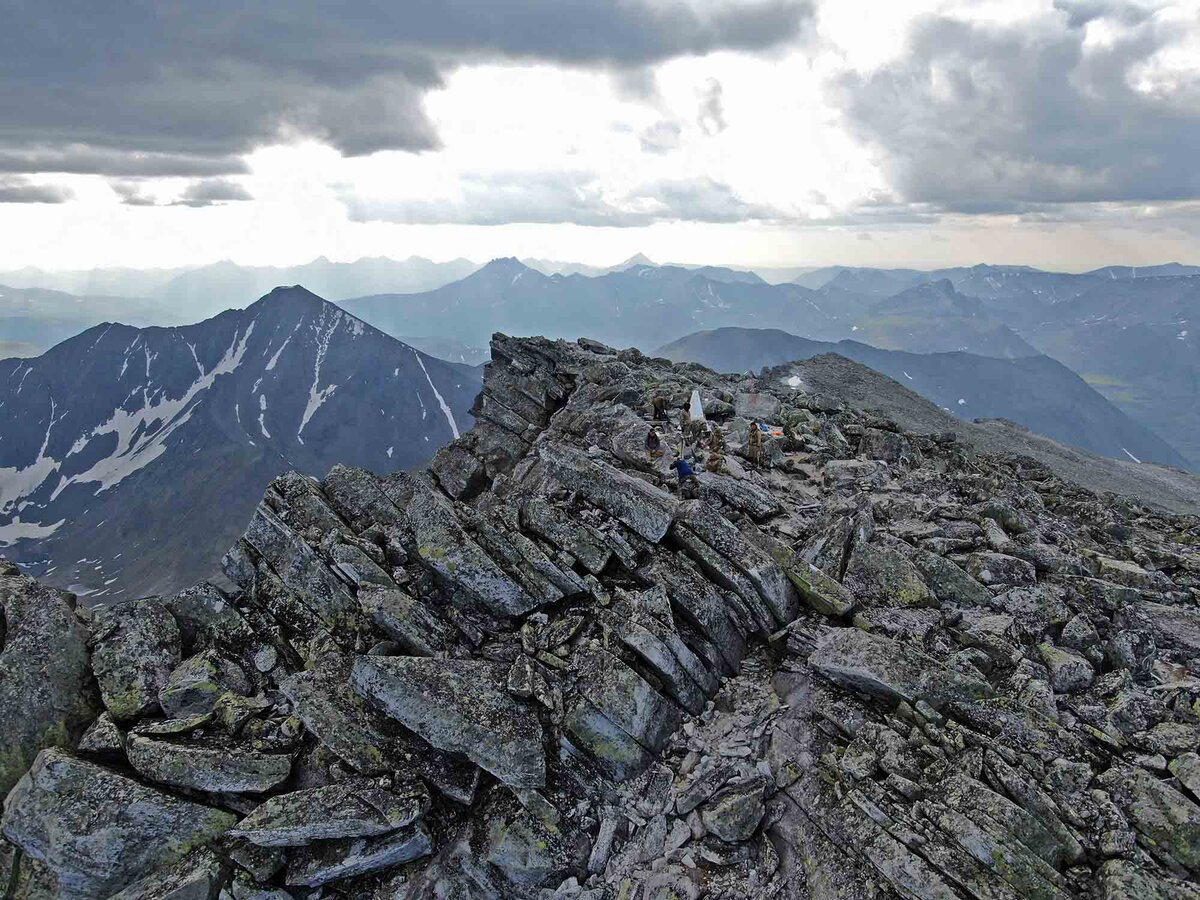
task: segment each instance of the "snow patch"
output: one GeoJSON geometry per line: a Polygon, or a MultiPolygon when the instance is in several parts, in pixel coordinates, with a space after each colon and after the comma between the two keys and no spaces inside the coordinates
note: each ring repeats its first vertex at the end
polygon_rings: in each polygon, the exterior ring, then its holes
{"type": "Polygon", "coordinates": [[[258,417],[258,421],[261,433],[265,438],[270,439],[271,436],[265,426],[264,419],[267,408],[267,402],[265,394],[259,394],[259,402],[260,412],[258,417]]]}
{"type": "Polygon", "coordinates": [[[224,355],[213,368],[195,381],[178,399],[168,399],[164,392],[156,402],[150,402],[144,389],[142,407],[131,411],[119,407],[110,419],[77,441],[75,446],[81,449],[97,436],[112,433],[117,435],[117,446],[110,455],[94,464],[90,469],[60,482],[50,498],[55,499],[71,484],[99,483],[96,494],[103,492],[151,463],[166,451],[168,438],[191,418],[195,408],[194,400],[211,386],[219,376],[231,373],[240,366],[255,324],[252,320],[243,336],[235,335],[224,355]]]}
{"type": "Polygon", "coordinates": [[[0,511],[4,511],[13,503],[32,493],[57,471],[60,465],[59,461],[47,455],[48,443],[52,429],[63,416],[56,417],[57,405],[51,397],[50,417],[42,444],[34,461],[24,468],[8,467],[0,467],[0,511]]]}
{"type": "Polygon", "coordinates": [[[434,384],[420,356],[415,349],[412,352],[424,374],[430,387],[446,418],[455,439],[460,438],[460,433],[451,411],[448,405],[434,384]]]}
{"type": "Polygon", "coordinates": [[[265,371],[272,371],[275,367],[281,354],[290,342],[292,337],[304,321],[303,316],[294,327],[292,331],[272,356],[265,367],[265,371]]]}
{"type": "Polygon", "coordinates": [[[965,405],[967,401],[963,398],[959,398],[957,402],[959,406],[964,405],[965,405]]]}
{"type": "MultiPolygon", "coordinates": [[[[334,311],[328,326],[318,339],[313,381],[310,387],[308,401],[297,434],[297,440],[303,445],[302,433],[314,414],[336,390],[337,385],[331,384],[322,389],[318,389],[321,368],[326,355],[331,337],[338,326],[342,315],[341,311],[334,311]]],[[[331,316],[327,307],[322,309],[321,320],[314,327],[319,330],[331,316]]]]}

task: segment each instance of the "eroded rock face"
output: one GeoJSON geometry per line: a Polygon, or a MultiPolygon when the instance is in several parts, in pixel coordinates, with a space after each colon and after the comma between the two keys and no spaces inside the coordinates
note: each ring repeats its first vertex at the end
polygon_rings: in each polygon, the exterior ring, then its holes
{"type": "Polygon", "coordinates": [[[437,748],[467,757],[511,787],[537,789],[545,784],[545,765],[541,726],[532,709],[509,694],[505,687],[506,668],[487,662],[452,660],[429,660],[412,657],[361,657],[355,661],[352,678],[356,692],[437,748]]]}
{"type": "Polygon", "coordinates": [[[21,576],[6,562],[0,558],[0,688],[0,795],[8,792],[29,767],[41,748],[70,745],[77,740],[100,711],[99,699],[89,662],[87,627],[76,618],[74,598],[21,576]]]}
{"type": "MultiPolygon", "coordinates": [[[[753,378],[726,376],[596,344],[496,337],[474,430],[440,452],[428,471],[380,475],[339,465],[322,481],[292,474],[276,480],[223,567],[236,591],[204,585],[156,601],[152,634],[178,629],[178,661],[149,639],[100,663],[106,679],[157,701],[95,720],[73,755],[47,750],[65,774],[50,788],[42,765],[10,798],[3,827],[24,856],[0,843],[0,866],[29,897],[100,881],[130,897],[329,898],[840,898],[1192,897],[1200,852],[1200,523],[1066,484],[1029,459],[983,455],[945,435],[922,435],[793,387],[788,367],[753,378]],[[684,441],[682,414],[696,389],[723,438],[684,441]],[[699,477],[681,493],[669,453],[686,442],[699,477]],[[136,874],[119,861],[126,840],[159,848],[136,874]],[[751,417],[785,435],[748,449],[751,417]],[[643,442],[653,424],[669,454],[651,456],[643,442]],[[155,814],[128,822],[131,796],[155,814]],[[193,830],[186,847],[165,835],[193,830]]],[[[85,634],[80,631],[79,677],[88,680],[85,634]]],[[[6,617],[5,660],[18,632],[6,617]]]]}

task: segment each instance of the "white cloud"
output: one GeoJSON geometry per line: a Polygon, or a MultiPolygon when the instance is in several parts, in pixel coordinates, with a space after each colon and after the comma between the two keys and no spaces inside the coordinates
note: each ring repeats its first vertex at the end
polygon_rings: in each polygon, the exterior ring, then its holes
{"type": "MultiPolygon", "coordinates": [[[[977,48],[1036,46],[1038,35],[1078,32],[1085,53],[1137,52],[1129,37],[1148,25],[1174,38],[1149,44],[1127,67],[1132,106],[1142,112],[1159,102],[1178,106],[1200,74],[1196,0],[1138,9],[1101,3],[1059,9],[1045,0],[935,0],[879,4],[873,0],[825,0],[819,5],[814,34],[766,50],[660,54],[617,66],[523,55],[466,59],[442,71],[420,100],[420,115],[438,146],[420,153],[390,150],[348,159],[314,138],[214,161],[215,171],[234,174],[237,195],[170,175],[191,173],[192,157],[157,156],[158,175],[130,179],[128,163],[106,158],[112,185],[95,176],[30,174],[34,183],[74,193],[70,204],[0,204],[0,266],[173,265],[228,257],[244,263],[291,264],[320,254],[343,260],[368,255],[486,258],[514,254],[608,263],[641,250],[659,259],[756,263],[898,262],[940,264],[980,259],[1081,267],[1120,258],[1133,264],[1200,255],[1195,209],[1162,187],[1151,203],[1072,202],[1072,190],[1096,184],[1086,167],[1054,161],[1058,207],[995,194],[970,141],[1001,134],[973,108],[942,136],[936,132],[938,103],[958,114],[955,97],[994,86],[961,80],[1011,69],[988,68],[996,53],[974,66],[942,64],[926,43],[930,74],[899,124],[926,129],[908,141],[868,127],[889,104],[874,95],[874,107],[828,89],[831,84],[892,84],[913,64],[911,36],[939,21],[961,23],[942,34],[1018,35],[1011,44],[980,39],[977,48]],[[957,154],[938,157],[936,140],[949,141],[957,154]],[[953,193],[957,192],[988,201],[971,208],[953,193]],[[179,198],[206,209],[165,207],[179,198]]],[[[1021,173],[1019,154],[1004,177],[1036,186],[1046,167],[1021,173]]],[[[1000,95],[1013,113],[1024,112],[1023,97],[999,84],[1000,95]]],[[[342,110],[362,133],[370,105],[342,110]]],[[[82,156],[58,152],[63,172],[84,167],[82,156]]],[[[7,161],[13,171],[51,157],[28,154],[7,161]]],[[[337,115],[325,109],[321,127],[338,128],[337,115]]]]}

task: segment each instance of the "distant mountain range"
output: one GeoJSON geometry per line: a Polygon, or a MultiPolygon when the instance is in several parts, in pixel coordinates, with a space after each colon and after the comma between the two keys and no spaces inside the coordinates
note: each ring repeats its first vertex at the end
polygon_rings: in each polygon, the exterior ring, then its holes
{"type": "MultiPolygon", "coordinates": [[[[16,311],[0,297],[0,355],[32,353],[102,320],[119,320],[138,325],[179,324],[192,308],[215,312],[282,281],[317,285],[355,314],[396,337],[408,336],[431,353],[467,363],[479,361],[493,331],[573,338],[585,334],[618,346],[633,345],[648,350],[697,331],[729,327],[775,328],[816,340],[852,339],[885,349],[924,352],[957,351],[1009,359],[1047,354],[1073,369],[1117,407],[1176,447],[1192,468],[1200,470],[1200,345],[1193,322],[1200,300],[1200,267],[1174,263],[1150,267],[1110,266],[1079,274],[1048,272],[1024,266],[981,265],[927,270],[833,266],[791,274],[795,283],[770,284],[782,271],[659,265],[640,254],[610,268],[541,260],[499,259],[479,268],[465,260],[437,264],[424,260],[363,260],[348,265],[320,260],[292,269],[246,268],[225,263],[193,270],[153,273],[107,270],[58,276],[61,283],[86,288],[97,296],[44,296],[16,311]],[[113,296],[121,284],[142,289],[145,300],[125,301],[113,296]]],[[[45,274],[27,271],[0,274],[0,283],[23,287],[45,274]]]]}
{"type": "Polygon", "coordinates": [[[818,336],[839,336],[850,328],[850,319],[836,309],[822,309],[820,294],[795,285],[770,285],[755,276],[716,267],[694,270],[680,267],[637,265],[595,277],[576,275],[546,275],[512,258],[495,260],[462,280],[426,293],[381,295],[342,302],[343,307],[391,334],[421,333],[449,336],[470,345],[484,345],[494,331],[568,338],[584,335],[618,346],[637,346],[648,349],[698,329],[737,325],[788,327],[818,336]]]}
{"type": "Polygon", "coordinates": [[[415,466],[472,424],[470,410],[482,380],[479,369],[435,359],[392,338],[305,289],[279,288],[252,305],[191,326],[138,328],[113,323],[93,327],[36,358],[0,360],[0,548],[47,581],[102,600],[178,589],[213,573],[221,554],[235,541],[270,479],[290,469],[321,476],[337,461],[382,472],[415,466]]]}
{"type": "Polygon", "coordinates": [[[109,320],[140,326],[189,324],[260,296],[281,285],[302,284],[323,297],[336,300],[388,291],[423,291],[460,279],[480,266],[462,258],[439,264],[417,256],[406,259],[366,258],[350,263],[339,263],[320,258],[303,265],[287,267],[246,267],[225,261],[195,268],[151,270],[111,269],[53,272],[30,268],[0,272],[0,359],[10,355],[33,356],[82,330],[109,320]]]}
{"type": "Polygon", "coordinates": [[[693,334],[660,348],[655,354],[676,361],[694,361],[722,372],[758,372],[764,368],[833,352],[862,364],[897,381],[960,419],[1004,418],[1055,440],[1106,456],[1185,467],[1188,462],[1163,439],[1122,412],[1067,367],[1043,354],[1015,360],[958,352],[920,354],[880,349],[853,341],[830,343],[812,341],[777,330],[729,328],[693,334]]]}

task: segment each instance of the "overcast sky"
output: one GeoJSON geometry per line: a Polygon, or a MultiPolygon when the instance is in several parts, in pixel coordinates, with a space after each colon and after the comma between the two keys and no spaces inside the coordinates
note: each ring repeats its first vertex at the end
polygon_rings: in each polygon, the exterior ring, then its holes
{"type": "Polygon", "coordinates": [[[291,264],[322,255],[343,261],[372,255],[486,259],[507,254],[610,264],[641,250],[657,260],[755,265],[1024,263],[1075,270],[1108,263],[1200,262],[1200,2],[821,0],[452,0],[388,3],[308,0],[64,3],[0,0],[0,267],[177,266],[228,258],[244,264],[291,264]]]}

